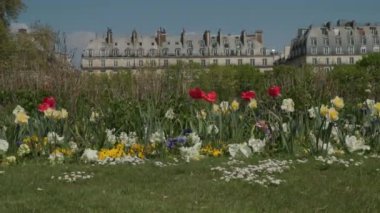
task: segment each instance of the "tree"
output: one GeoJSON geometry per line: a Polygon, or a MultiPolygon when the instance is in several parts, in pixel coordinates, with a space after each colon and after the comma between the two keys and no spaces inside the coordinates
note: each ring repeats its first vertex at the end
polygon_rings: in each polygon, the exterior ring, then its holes
{"type": "Polygon", "coordinates": [[[5,26],[9,26],[10,21],[13,20],[17,19],[18,15],[24,10],[26,6],[23,4],[22,0],[1,0],[0,3],[0,21],[5,26]]]}

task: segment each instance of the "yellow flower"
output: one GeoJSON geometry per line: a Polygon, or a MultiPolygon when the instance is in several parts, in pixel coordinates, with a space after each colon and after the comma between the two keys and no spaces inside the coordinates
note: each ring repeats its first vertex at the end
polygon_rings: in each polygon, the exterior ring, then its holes
{"type": "Polygon", "coordinates": [[[29,117],[25,112],[21,111],[16,114],[15,123],[18,124],[27,124],[28,122],[29,117]]]}
{"type": "Polygon", "coordinates": [[[328,111],[328,118],[332,121],[337,121],[339,118],[339,114],[337,110],[336,112],[336,109],[332,107],[332,109],[331,107],[328,111]]]}
{"type": "Polygon", "coordinates": [[[55,110],[51,108],[48,108],[48,109],[44,111],[44,113],[45,117],[52,118],[53,116],[53,114],[55,110]]]}
{"type": "Polygon", "coordinates": [[[68,113],[66,109],[61,109],[60,119],[66,119],[68,117],[68,113]]]}
{"type": "Polygon", "coordinates": [[[327,106],[326,105],[322,105],[320,109],[320,113],[322,116],[326,116],[327,115],[329,110],[327,106]]]}
{"type": "Polygon", "coordinates": [[[222,155],[220,154],[222,154],[220,150],[216,149],[214,149],[212,153],[213,157],[218,157],[222,155]]]}
{"type": "Polygon", "coordinates": [[[344,107],[344,103],[343,99],[337,96],[335,98],[331,100],[331,103],[338,109],[342,109],[344,107]]]}
{"type": "Polygon", "coordinates": [[[380,102],[377,102],[373,107],[373,111],[374,115],[380,117],[380,102]]]}
{"type": "Polygon", "coordinates": [[[256,99],[253,99],[249,102],[248,107],[252,109],[256,109],[257,107],[257,103],[256,99]]]}
{"type": "Polygon", "coordinates": [[[207,117],[207,113],[203,108],[201,111],[196,113],[196,117],[199,119],[201,119],[205,120],[207,117]]]}
{"type": "Polygon", "coordinates": [[[231,104],[231,107],[232,111],[237,111],[239,108],[239,101],[238,103],[235,99],[231,104]]]}
{"type": "Polygon", "coordinates": [[[216,114],[218,114],[220,112],[220,108],[219,105],[213,104],[212,107],[212,112],[216,114]]]}

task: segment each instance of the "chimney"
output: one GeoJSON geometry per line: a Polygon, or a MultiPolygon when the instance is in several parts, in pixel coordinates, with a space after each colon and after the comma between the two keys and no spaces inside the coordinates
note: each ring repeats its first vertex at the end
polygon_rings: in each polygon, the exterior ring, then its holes
{"type": "Polygon", "coordinates": [[[182,46],[184,46],[185,40],[185,30],[184,28],[181,34],[180,43],[181,41],[182,46]]]}
{"type": "Polygon", "coordinates": [[[240,40],[243,46],[245,44],[246,36],[245,30],[244,29],[241,33],[240,40]]]}
{"type": "Polygon", "coordinates": [[[166,33],[165,29],[160,27],[158,31],[157,32],[156,37],[156,41],[158,45],[158,46],[162,46],[163,43],[166,42],[166,33]]]}
{"type": "Polygon", "coordinates": [[[112,30],[109,28],[107,28],[107,32],[106,41],[107,44],[112,44],[113,43],[112,30]]]}
{"type": "Polygon", "coordinates": [[[210,45],[210,31],[206,30],[203,35],[203,39],[205,44],[205,46],[209,47],[210,45]]]}
{"type": "Polygon", "coordinates": [[[217,38],[217,42],[219,46],[221,43],[221,29],[219,29],[218,31],[217,38]]]}
{"type": "Polygon", "coordinates": [[[263,43],[263,37],[262,34],[263,36],[263,31],[261,30],[257,30],[255,33],[256,40],[260,43],[263,43]]]}

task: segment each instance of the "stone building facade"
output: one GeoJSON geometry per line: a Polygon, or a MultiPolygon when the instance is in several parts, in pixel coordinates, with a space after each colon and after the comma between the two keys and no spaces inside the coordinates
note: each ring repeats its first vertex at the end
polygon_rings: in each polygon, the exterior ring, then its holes
{"type": "Polygon", "coordinates": [[[364,24],[359,24],[354,21],[350,21],[338,20],[335,26],[330,21],[321,26],[310,26],[307,28],[298,30],[298,34],[296,38],[291,41],[290,52],[286,62],[289,64],[300,66],[308,64],[308,65],[312,65],[320,69],[328,70],[332,68],[336,65],[347,64],[354,64],[361,59],[363,55],[374,52],[380,52],[380,39],[379,37],[380,25],[368,23],[364,24]]]}
{"type": "Polygon", "coordinates": [[[113,71],[129,69],[135,69],[147,67],[153,67],[160,68],[183,63],[197,63],[205,67],[212,65],[239,65],[248,64],[256,67],[263,71],[272,69],[274,62],[278,56],[271,51],[266,49],[263,44],[263,35],[262,31],[257,31],[251,35],[242,30],[241,35],[223,35],[220,29],[216,35],[207,30],[202,35],[188,34],[183,30],[181,34],[177,36],[169,36],[165,29],[161,28],[157,32],[155,36],[141,36],[134,30],[130,37],[124,37],[114,38],[111,28],[107,30],[106,38],[91,40],[82,55],[81,66],[84,71],[113,71]]]}

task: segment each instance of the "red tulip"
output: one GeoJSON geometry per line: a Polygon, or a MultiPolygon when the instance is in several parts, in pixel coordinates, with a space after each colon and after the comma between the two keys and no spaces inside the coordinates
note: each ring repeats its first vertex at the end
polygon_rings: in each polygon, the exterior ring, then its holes
{"type": "Polygon", "coordinates": [[[203,91],[198,87],[194,88],[189,90],[189,95],[194,99],[201,99],[205,96],[205,92],[203,91]]]}
{"type": "Polygon", "coordinates": [[[241,97],[243,100],[250,101],[252,99],[256,98],[256,93],[253,91],[244,91],[241,93],[241,97]]]}
{"type": "Polygon", "coordinates": [[[48,109],[52,107],[48,106],[50,105],[46,103],[43,103],[38,105],[38,109],[40,112],[44,112],[48,109]]]}
{"type": "Polygon", "coordinates": [[[203,99],[211,103],[214,103],[216,101],[217,97],[217,93],[214,91],[212,91],[208,93],[203,96],[203,99]]]}
{"type": "Polygon", "coordinates": [[[268,90],[268,94],[272,97],[277,97],[281,95],[281,87],[277,86],[278,85],[275,85],[271,86],[268,90]]]}
{"type": "Polygon", "coordinates": [[[50,96],[51,97],[45,97],[43,100],[43,104],[47,104],[50,108],[55,108],[56,102],[54,97],[50,96]]]}

